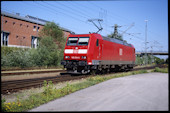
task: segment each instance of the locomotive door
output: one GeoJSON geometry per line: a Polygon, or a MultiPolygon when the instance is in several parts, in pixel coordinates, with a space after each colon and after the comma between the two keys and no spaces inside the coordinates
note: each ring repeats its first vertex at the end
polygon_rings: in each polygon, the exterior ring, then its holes
{"type": "Polygon", "coordinates": [[[101,59],[102,55],[102,40],[97,39],[96,43],[97,51],[96,49],[97,53],[97,59],[101,59]]]}
{"type": "Polygon", "coordinates": [[[102,57],[102,49],[103,43],[102,45],[102,40],[99,40],[99,59],[103,58],[102,57]]]}

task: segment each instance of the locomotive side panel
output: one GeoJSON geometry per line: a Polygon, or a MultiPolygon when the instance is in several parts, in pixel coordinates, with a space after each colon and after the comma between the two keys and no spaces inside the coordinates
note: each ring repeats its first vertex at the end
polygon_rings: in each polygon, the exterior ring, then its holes
{"type": "Polygon", "coordinates": [[[115,48],[112,43],[112,42],[107,41],[103,40],[102,53],[102,59],[100,60],[116,60],[116,56],[117,57],[115,53],[114,55],[115,51],[115,48]]]}
{"type": "Polygon", "coordinates": [[[134,48],[120,44],[114,43],[115,42],[111,42],[104,40],[103,41],[102,56],[102,64],[106,64],[104,65],[109,64],[132,64],[132,61],[134,61],[134,52],[133,50],[134,48]]]}

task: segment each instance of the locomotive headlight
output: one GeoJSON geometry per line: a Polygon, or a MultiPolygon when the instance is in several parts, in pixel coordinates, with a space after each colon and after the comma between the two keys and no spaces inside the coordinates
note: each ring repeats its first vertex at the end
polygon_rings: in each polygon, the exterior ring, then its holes
{"type": "Polygon", "coordinates": [[[88,58],[85,56],[80,57],[83,59],[84,59],[88,58]]]}
{"type": "Polygon", "coordinates": [[[69,56],[65,56],[66,59],[69,59],[71,57],[69,56]]]}

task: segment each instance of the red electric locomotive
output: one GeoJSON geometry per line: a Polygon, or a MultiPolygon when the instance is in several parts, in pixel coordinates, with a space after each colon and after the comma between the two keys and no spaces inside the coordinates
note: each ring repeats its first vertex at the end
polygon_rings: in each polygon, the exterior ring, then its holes
{"type": "Polygon", "coordinates": [[[68,72],[70,71],[74,72],[87,73],[93,70],[97,70],[100,71],[104,70],[123,69],[132,69],[135,64],[135,49],[133,45],[126,42],[114,38],[110,38],[104,37],[99,34],[95,33],[90,33],[92,34],[70,34],[67,39],[66,41],[64,53],[64,60],[60,63],[66,68],[68,72]]]}

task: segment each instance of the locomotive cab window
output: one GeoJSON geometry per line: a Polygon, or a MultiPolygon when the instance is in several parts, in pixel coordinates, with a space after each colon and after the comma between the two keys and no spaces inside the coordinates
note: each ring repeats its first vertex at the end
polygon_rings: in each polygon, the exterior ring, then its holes
{"type": "Polygon", "coordinates": [[[68,41],[67,42],[68,47],[70,44],[70,46],[73,45],[80,45],[78,46],[86,45],[84,46],[88,45],[89,39],[89,37],[69,37],[68,41]]]}
{"type": "Polygon", "coordinates": [[[77,45],[78,39],[78,37],[69,37],[68,42],[67,40],[67,45],[77,45]]]}
{"type": "Polygon", "coordinates": [[[79,37],[78,44],[79,45],[88,45],[89,37],[79,37]]]}

